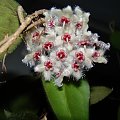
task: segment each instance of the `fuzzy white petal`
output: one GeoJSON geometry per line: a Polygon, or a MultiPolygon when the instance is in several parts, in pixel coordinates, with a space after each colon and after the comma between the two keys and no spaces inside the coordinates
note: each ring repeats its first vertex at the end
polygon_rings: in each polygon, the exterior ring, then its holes
{"type": "Polygon", "coordinates": [[[46,69],[45,68],[42,64],[40,64],[38,65],[34,68],[35,73],[36,72],[42,72],[46,69]]]}
{"type": "Polygon", "coordinates": [[[51,71],[44,71],[44,77],[46,81],[50,81],[51,77],[51,71]]]}
{"type": "Polygon", "coordinates": [[[41,57],[41,63],[44,64],[44,63],[47,59],[47,57],[43,55],[41,57]]]}
{"type": "Polygon", "coordinates": [[[55,46],[59,46],[63,44],[63,40],[61,40],[61,36],[57,36],[59,37],[56,37],[55,42],[54,41],[55,46]]]}
{"type": "Polygon", "coordinates": [[[91,31],[87,31],[86,33],[85,31],[85,36],[90,36],[92,34],[91,31]]]}
{"type": "Polygon", "coordinates": [[[73,71],[72,75],[78,80],[82,77],[82,72],[78,71],[77,72],[73,71]]]}
{"type": "Polygon", "coordinates": [[[31,47],[28,43],[27,45],[27,49],[28,51],[32,51],[31,47]]]}
{"type": "Polygon", "coordinates": [[[77,15],[80,16],[81,16],[83,12],[82,11],[80,7],[78,6],[74,8],[76,9],[74,10],[77,15]]]}
{"type": "Polygon", "coordinates": [[[88,11],[86,14],[86,11],[83,15],[84,18],[86,23],[90,20],[89,19],[90,13],[88,11]]]}
{"type": "Polygon", "coordinates": [[[76,52],[81,52],[79,51],[83,52],[84,55],[85,53],[85,48],[80,48],[76,50],[78,51],[76,52]]]}
{"type": "Polygon", "coordinates": [[[91,57],[95,51],[95,49],[93,48],[88,48],[85,50],[85,54],[88,58],[92,58],[91,57]]]}
{"type": "Polygon", "coordinates": [[[90,37],[90,41],[91,40],[97,43],[98,41],[99,36],[98,35],[96,32],[94,35],[93,33],[90,37]]]}
{"type": "Polygon", "coordinates": [[[64,76],[69,77],[71,75],[72,71],[71,67],[67,67],[69,68],[65,68],[62,74],[64,76]]]}
{"type": "Polygon", "coordinates": [[[60,26],[56,26],[55,29],[56,34],[61,35],[63,32],[63,28],[60,26]]]}
{"type": "Polygon", "coordinates": [[[53,72],[54,73],[59,73],[60,71],[60,69],[56,67],[54,67],[53,72]]]}
{"type": "Polygon", "coordinates": [[[45,19],[47,19],[51,16],[48,15],[51,15],[47,12],[42,13],[45,15],[45,19]]]}
{"type": "Polygon", "coordinates": [[[55,37],[55,33],[51,33],[50,35],[46,35],[46,39],[49,41],[54,41],[56,36],[55,37]]]}
{"type": "Polygon", "coordinates": [[[55,59],[56,57],[56,51],[54,51],[50,53],[50,59],[55,59]]]}
{"type": "Polygon", "coordinates": [[[74,56],[77,51],[78,50],[74,50],[69,53],[70,56],[74,56]]]}
{"type": "Polygon", "coordinates": [[[55,16],[59,17],[63,15],[62,11],[59,9],[55,9],[54,7],[52,8],[51,9],[51,13],[49,13],[53,16],[55,16]]]}
{"type": "Polygon", "coordinates": [[[71,6],[67,6],[67,7],[63,9],[63,14],[64,12],[65,16],[70,17],[73,13],[71,6]]]}
{"type": "Polygon", "coordinates": [[[33,59],[33,53],[26,55],[24,59],[22,61],[23,63],[27,63],[31,60],[33,59]]]}
{"type": "Polygon", "coordinates": [[[57,87],[62,87],[63,85],[62,80],[63,82],[63,77],[60,76],[59,78],[55,79],[55,82],[54,80],[55,85],[59,86],[57,87]]]}
{"type": "Polygon", "coordinates": [[[29,61],[30,68],[31,67],[35,66],[35,62],[36,61],[33,60],[29,61]]]}
{"type": "Polygon", "coordinates": [[[107,59],[103,57],[98,57],[97,59],[93,59],[93,61],[98,63],[102,63],[106,64],[107,63],[107,59]]]}
{"type": "Polygon", "coordinates": [[[57,48],[57,51],[62,50],[64,50],[66,53],[66,48],[63,46],[61,46],[57,48]]]}
{"type": "Polygon", "coordinates": [[[73,47],[73,45],[68,43],[64,45],[65,47],[65,49],[66,47],[68,51],[72,51],[73,47]]]}
{"type": "Polygon", "coordinates": [[[101,49],[98,51],[100,54],[100,56],[103,56],[105,52],[105,50],[101,49]]]}
{"type": "Polygon", "coordinates": [[[72,42],[74,43],[80,39],[80,35],[79,37],[72,33],[71,43],[72,42]]]}
{"type": "Polygon", "coordinates": [[[78,22],[79,19],[77,15],[73,14],[75,15],[72,15],[72,22],[74,22],[74,23],[78,22]]]}
{"type": "Polygon", "coordinates": [[[54,36],[55,34],[54,29],[50,29],[48,26],[47,29],[45,32],[49,35],[54,36]]]}
{"type": "Polygon", "coordinates": [[[93,67],[92,60],[86,57],[84,63],[87,69],[89,69],[93,67]]]}
{"type": "Polygon", "coordinates": [[[60,68],[61,68],[61,67],[63,63],[60,61],[56,61],[55,66],[55,67],[60,68]]]}
{"type": "Polygon", "coordinates": [[[88,26],[86,23],[83,25],[82,32],[85,34],[87,34],[88,26]]]}
{"type": "Polygon", "coordinates": [[[65,61],[67,64],[72,63],[74,59],[72,55],[71,57],[70,54],[66,59],[66,61],[65,61]]]}

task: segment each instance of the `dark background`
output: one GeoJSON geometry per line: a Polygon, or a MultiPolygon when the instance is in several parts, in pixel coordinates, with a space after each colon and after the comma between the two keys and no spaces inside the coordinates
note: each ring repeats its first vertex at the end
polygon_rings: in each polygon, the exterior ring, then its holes
{"type": "MultiPolygon", "coordinates": [[[[100,39],[105,42],[110,42],[111,28],[110,30],[109,24],[112,23],[115,25],[114,28],[116,30],[120,30],[120,4],[119,0],[98,0],[100,1],[94,0],[33,0],[17,0],[23,7],[28,14],[32,13],[36,10],[44,8],[49,9],[54,6],[55,7],[60,8],[65,7],[68,5],[72,5],[70,6],[74,7],[78,4],[83,10],[91,13],[89,24],[90,28],[88,29],[91,30],[94,34],[94,32],[98,33],[99,36],[100,34],[100,39]]],[[[96,64],[94,68],[93,68],[89,71],[86,72],[86,77],[88,80],[91,86],[96,85],[102,85],[110,87],[114,89],[112,94],[109,96],[104,100],[95,105],[90,106],[90,120],[107,120],[105,119],[113,120],[117,120],[117,112],[118,106],[120,102],[120,59],[120,51],[116,49],[111,45],[110,51],[107,52],[108,64],[105,65],[101,64],[96,64]]],[[[4,96],[6,96],[1,99],[1,103],[6,103],[6,105],[10,98],[6,97],[9,93],[11,94],[15,89],[16,91],[15,95],[19,93],[17,92],[23,90],[22,92],[26,91],[27,89],[26,85],[31,87],[31,85],[35,93],[41,90],[41,88],[40,90],[41,85],[40,81],[35,81],[34,85],[30,83],[29,82],[25,76],[30,76],[34,78],[31,69],[21,62],[21,61],[24,57],[26,53],[26,49],[24,43],[21,43],[18,47],[15,52],[9,55],[8,56],[6,60],[6,64],[8,72],[7,74],[0,74],[0,81],[4,81],[4,80],[8,81],[8,82],[4,84],[4,83],[0,85],[0,87],[1,91],[5,90],[8,92],[2,92],[0,93],[4,96]],[[18,78],[18,82],[14,82],[17,80],[18,78]]],[[[49,105],[46,100],[43,105],[44,98],[44,97],[43,97],[43,101],[39,104],[42,110],[41,111],[46,107],[48,114],[49,119],[53,120],[53,116],[54,116],[49,105]]],[[[40,96],[45,96],[44,93],[40,93],[40,96]]],[[[0,71],[2,71],[1,66],[0,67],[0,71]]],[[[14,94],[10,95],[14,97],[14,94]]]]}

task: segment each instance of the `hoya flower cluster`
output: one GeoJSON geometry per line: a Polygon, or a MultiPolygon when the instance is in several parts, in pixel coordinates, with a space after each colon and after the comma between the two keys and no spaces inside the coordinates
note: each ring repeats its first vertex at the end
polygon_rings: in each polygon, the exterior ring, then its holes
{"type": "Polygon", "coordinates": [[[102,63],[107,63],[107,61],[105,57],[104,56],[105,51],[110,47],[109,43],[105,44],[104,42],[98,40],[99,36],[96,34],[91,33],[91,31],[88,31],[88,27],[89,15],[91,14],[82,11],[77,5],[74,10],[69,6],[67,6],[67,7],[61,10],[61,9],[52,8],[44,13],[45,19],[45,23],[44,27],[39,27],[31,32],[27,34],[26,38],[27,44],[27,49],[29,52],[22,61],[31,67],[34,67],[34,71],[37,72],[43,73],[45,80],[49,81],[54,78],[54,84],[60,87],[64,84],[62,83],[64,76],[68,77],[72,76],[77,80],[79,80],[83,75],[83,70],[89,69],[93,67],[93,63],[95,62],[102,63]]]}

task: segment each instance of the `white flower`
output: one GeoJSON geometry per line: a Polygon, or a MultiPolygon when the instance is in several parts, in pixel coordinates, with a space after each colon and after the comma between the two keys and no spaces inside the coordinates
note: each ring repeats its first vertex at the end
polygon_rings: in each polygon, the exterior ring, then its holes
{"type": "Polygon", "coordinates": [[[92,58],[92,60],[95,62],[99,63],[103,63],[106,64],[107,63],[107,59],[103,56],[105,51],[101,50],[97,50],[93,53],[92,58]]]}
{"type": "Polygon", "coordinates": [[[45,80],[46,80],[50,81],[51,77],[51,71],[53,71],[53,67],[54,63],[50,60],[48,60],[45,56],[41,56],[41,64],[37,65],[34,69],[35,72],[43,72],[45,80]]]}
{"type": "Polygon", "coordinates": [[[62,87],[63,85],[62,81],[63,83],[63,76],[58,77],[60,78],[55,79],[54,84],[55,82],[55,85],[59,86],[57,87],[62,87]]]}
{"type": "Polygon", "coordinates": [[[69,6],[65,7],[67,8],[60,9],[52,8],[44,13],[45,17],[45,27],[39,27],[31,32],[28,33],[25,38],[27,42],[27,49],[29,52],[22,61],[24,63],[28,65],[30,65],[30,67],[34,66],[34,71],[37,72],[43,73],[45,80],[49,81],[54,78],[54,84],[60,87],[64,84],[63,83],[64,77],[68,77],[72,76],[77,80],[81,79],[84,70],[87,69],[87,70],[92,68],[94,62],[101,63],[107,63],[107,60],[104,55],[105,51],[109,49],[110,45],[109,43],[105,44],[104,42],[98,40],[99,36],[95,33],[94,35],[91,31],[88,31],[88,27],[89,15],[91,14],[82,11],[77,5],[74,10],[69,6]]]}
{"type": "Polygon", "coordinates": [[[73,75],[74,79],[75,77],[77,81],[78,80],[82,77],[82,71],[79,64],[75,62],[71,63],[71,65],[68,65],[70,66],[65,69],[64,70],[62,74],[64,76],[68,77],[72,75],[73,75]]]}

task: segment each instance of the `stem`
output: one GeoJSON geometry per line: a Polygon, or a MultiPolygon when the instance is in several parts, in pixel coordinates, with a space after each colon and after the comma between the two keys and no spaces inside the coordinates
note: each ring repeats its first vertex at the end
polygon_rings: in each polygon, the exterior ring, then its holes
{"type": "Polygon", "coordinates": [[[7,42],[8,35],[9,34],[5,35],[4,39],[0,42],[0,47],[6,42],[7,42]]]}
{"type": "MultiPolygon", "coordinates": [[[[43,12],[47,11],[45,9],[36,11],[32,14],[26,17],[24,21],[23,18],[24,20],[23,16],[22,12],[23,14],[23,10],[22,6],[18,6],[18,14],[20,19],[21,25],[20,26],[15,33],[9,36],[5,37],[2,41],[1,43],[0,41],[0,54],[1,54],[7,50],[10,46],[11,45],[12,45],[22,32],[26,29],[28,25],[30,25],[33,19],[37,17],[39,17],[39,15],[43,14],[43,12]]],[[[39,23],[40,25],[40,21],[42,25],[45,21],[43,20],[45,19],[40,19],[39,23]]],[[[35,24],[31,26],[34,27],[34,25],[37,25],[35,24]]],[[[29,28],[30,30],[30,27],[29,28]]]]}
{"type": "Polygon", "coordinates": [[[118,61],[119,69],[120,67],[120,55],[118,51],[117,50],[116,54],[118,61]]]}
{"type": "Polygon", "coordinates": [[[21,25],[25,19],[23,14],[24,10],[22,6],[18,6],[17,13],[18,11],[18,15],[21,25]]]}
{"type": "Polygon", "coordinates": [[[34,22],[27,27],[25,31],[27,31],[36,26],[39,25],[44,22],[44,19],[42,18],[38,20],[39,21],[34,22]]]}
{"type": "Polygon", "coordinates": [[[2,68],[3,72],[7,73],[7,69],[5,63],[7,53],[6,55],[5,53],[2,63],[2,68]]]}

